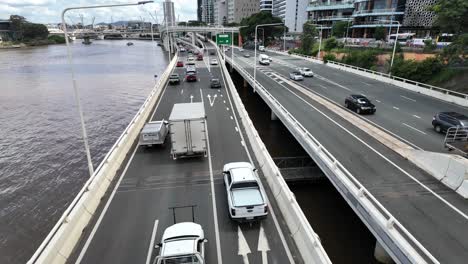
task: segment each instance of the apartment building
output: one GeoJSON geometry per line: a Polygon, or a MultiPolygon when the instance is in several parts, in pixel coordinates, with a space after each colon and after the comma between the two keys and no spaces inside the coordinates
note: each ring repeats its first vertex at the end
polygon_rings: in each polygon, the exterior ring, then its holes
{"type": "Polygon", "coordinates": [[[166,22],[168,26],[174,26],[176,25],[174,7],[174,3],[170,0],[165,0],[163,3],[164,18],[164,22],[166,25],[166,22]]]}
{"type": "Polygon", "coordinates": [[[215,23],[222,25],[228,23],[239,23],[243,18],[251,16],[251,15],[259,12],[260,8],[257,0],[215,0],[214,7],[214,17],[215,23]]]}
{"type": "Polygon", "coordinates": [[[214,15],[214,0],[202,0],[201,11],[202,16],[201,17],[202,22],[204,22],[208,24],[215,24],[214,15]]]}
{"type": "Polygon", "coordinates": [[[309,4],[309,0],[287,0],[285,6],[285,15],[283,19],[284,23],[288,28],[290,32],[302,32],[303,24],[308,20],[308,15],[306,9],[309,4]]]}
{"type": "Polygon", "coordinates": [[[260,0],[260,11],[265,11],[272,12],[273,8],[273,0],[260,0]]]}
{"type": "Polygon", "coordinates": [[[217,25],[223,25],[227,23],[227,0],[214,0],[214,23],[217,25]]]}

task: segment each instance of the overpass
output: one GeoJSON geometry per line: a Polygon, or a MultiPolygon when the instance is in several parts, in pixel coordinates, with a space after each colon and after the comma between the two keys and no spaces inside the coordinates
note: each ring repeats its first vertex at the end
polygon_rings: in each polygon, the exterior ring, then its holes
{"type": "MultiPolygon", "coordinates": [[[[184,82],[176,86],[167,84],[168,76],[173,72],[184,76],[184,69],[174,67],[178,60],[185,61],[185,55],[176,54],[145,103],[101,164],[28,263],[151,263],[157,254],[151,246],[160,242],[164,229],[173,224],[174,217],[170,207],[194,205],[194,220],[203,226],[208,242],[205,251],[206,263],[331,263],[318,238],[311,228],[276,166],[260,139],[241,102],[224,64],[209,67],[210,50],[218,48],[208,43],[204,61],[197,61],[198,81],[190,83],[184,82]],[[168,119],[173,104],[199,102],[204,103],[207,119],[206,125],[208,149],[208,157],[172,160],[169,146],[151,149],[137,145],[139,131],[147,120],[168,119]],[[222,173],[223,164],[234,161],[247,161],[256,165],[269,200],[270,214],[264,221],[251,224],[239,224],[228,217],[226,194],[223,186],[222,173]],[[214,77],[222,79],[222,89],[211,89],[209,80],[214,77]]],[[[193,220],[190,210],[177,211],[177,222],[193,220]]],[[[218,50],[215,57],[219,59],[218,50]]]]}
{"type": "MultiPolygon", "coordinates": [[[[352,208],[395,261],[402,263],[464,263],[468,257],[468,204],[462,196],[412,162],[428,152],[435,156],[429,162],[442,167],[442,155],[433,152],[444,152],[443,136],[432,131],[431,122],[434,113],[440,111],[455,111],[468,115],[468,109],[464,107],[356,74],[345,72],[311,58],[302,58],[279,52],[266,52],[273,59],[269,66],[257,66],[256,80],[254,80],[254,53],[248,50],[240,51],[236,48],[231,59],[231,52],[226,53],[226,60],[254,89],[271,108],[273,119],[279,119],[315,161],[352,208]],[[364,94],[377,105],[377,113],[371,116],[360,116],[343,107],[345,97],[351,94],[364,94]],[[300,67],[310,67],[316,75],[301,82],[289,80],[289,73],[300,67]],[[246,57],[246,52],[252,56],[246,57]]],[[[466,185],[466,166],[460,176],[466,185]]]]}

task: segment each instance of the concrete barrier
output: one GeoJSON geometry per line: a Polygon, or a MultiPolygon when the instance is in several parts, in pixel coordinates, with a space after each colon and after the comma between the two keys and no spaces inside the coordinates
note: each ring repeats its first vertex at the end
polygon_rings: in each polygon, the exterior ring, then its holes
{"type": "Polygon", "coordinates": [[[88,224],[94,215],[98,206],[125,159],[138,138],[139,133],[148,119],[158,100],[172,70],[177,60],[177,54],[171,62],[135,116],[92,175],[53,228],[27,263],[61,264],[65,263],[82,235],[82,231],[88,224]]]}
{"type": "Polygon", "coordinates": [[[465,158],[458,155],[424,151],[420,150],[412,150],[407,153],[407,158],[421,168],[439,180],[448,187],[454,190],[464,198],[468,198],[468,160],[465,158]]]}
{"type": "MultiPolygon", "coordinates": [[[[241,122],[245,129],[251,147],[277,203],[283,217],[286,223],[305,263],[331,263],[331,262],[322,245],[318,236],[313,230],[291,191],[282,176],[280,171],[274,162],[256,130],[254,125],[251,120],[231,79],[225,65],[221,63],[221,67],[226,79],[233,98],[234,103],[239,113],[241,122]]],[[[219,60],[222,58],[218,51],[219,60]]]]}

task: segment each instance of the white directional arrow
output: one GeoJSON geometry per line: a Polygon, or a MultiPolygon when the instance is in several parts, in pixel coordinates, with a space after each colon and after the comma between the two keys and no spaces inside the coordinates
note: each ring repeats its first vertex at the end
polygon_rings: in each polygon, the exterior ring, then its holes
{"type": "Polygon", "coordinates": [[[208,94],[207,96],[209,100],[211,108],[213,106],[216,98],[217,98],[217,94],[216,93],[213,97],[213,101],[211,101],[211,95],[208,94]]]}
{"type": "Polygon", "coordinates": [[[195,96],[191,95],[190,96],[191,103],[193,103],[193,97],[195,96]]]}
{"type": "Polygon", "coordinates": [[[249,262],[247,254],[250,254],[251,252],[247,242],[239,226],[238,227],[238,255],[241,255],[243,259],[243,263],[245,264],[249,264],[249,262]]]}
{"type": "Polygon", "coordinates": [[[259,235],[258,249],[256,249],[262,253],[262,264],[267,264],[268,262],[267,255],[267,251],[271,251],[270,250],[268,242],[266,235],[264,231],[263,225],[261,223],[259,235]]]}

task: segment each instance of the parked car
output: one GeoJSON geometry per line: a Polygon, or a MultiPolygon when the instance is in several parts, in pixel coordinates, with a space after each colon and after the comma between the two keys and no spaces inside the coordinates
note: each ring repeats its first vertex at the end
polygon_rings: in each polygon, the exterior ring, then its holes
{"type": "Polygon", "coordinates": [[[215,78],[214,78],[210,80],[210,87],[213,88],[221,88],[221,83],[219,79],[215,78]]]}
{"type": "Polygon", "coordinates": [[[196,82],[197,80],[197,76],[195,72],[187,72],[185,79],[186,79],[186,82],[196,82]]]}
{"type": "Polygon", "coordinates": [[[161,243],[159,243],[155,246],[161,250],[152,264],[186,263],[191,263],[204,264],[205,243],[209,241],[204,236],[204,232],[201,225],[191,222],[181,222],[166,228],[163,234],[161,243]]]}
{"type": "Polygon", "coordinates": [[[267,197],[260,183],[260,181],[256,173],[256,169],[249,162],[235,162],[226,164],[223,168],[224,184],[226,188],[229,213],[230,218],[235,220],[244,221],[254,220],[263,218],[267,216],[269,211],[267,197]]]}
{"type": "Polygon", "coordinates": [[[176,65],[176,67],[184,67],[184,65],[183,61],[178,61],[176,65]]]}
{"type": "Polygon", "coordinates": [[[304,79],[300,72],[298,71],[293,71],[295,72],[291,72],[289,76],[290,76],[290,79],[297,81],[302,81],[304,79]]]}
{"type": "Polygon", "coordinates": [[[435,114],[432,121],[432,124],[436,132],[441,133],[446,131],[451,127],[468,127],[468,117],[462,114],[454,112],[440,112],[436,114],[435,114]]]}
{"type": "Polygon", "coordinates": [[[173,74],[171,74],[169,78],[169,84],[179,84],[180,82],[180,78],[179,74],[175,73],[173,74]]]}
{"type": "Polygon", "coordinates": [[[218,63],[217,59],[211,59],[210,62],[211,65],[218,65],[218,63]]]}
{"type": "Polygon", "coordinates": [[[368,113],[373,114],[376,112],[376,108],[374,104],[370,103],[372,102],[364,96],[362,95],[349,95],[345,100],[345,107],[352,110],[357,112],[359,114],[368,113]]]}
{"type": "Polygon", "coordinates": [[[313,73],[311,69],[304,67],[305,68],[300,68],[299,71],[302,76],[307,77],[313,77],[313,73]]]}

